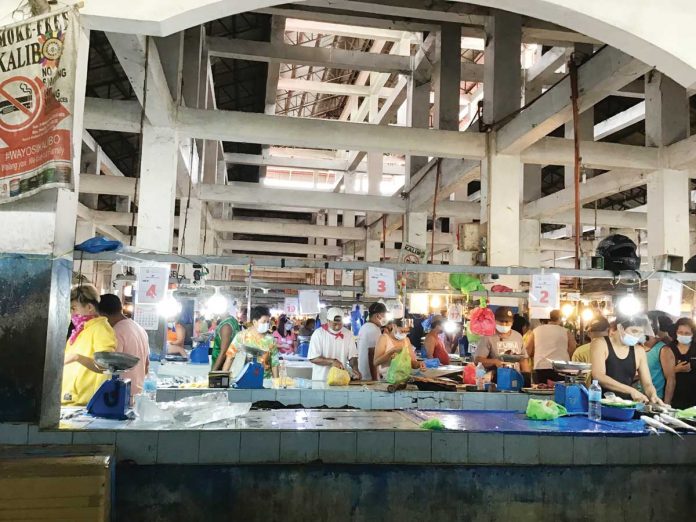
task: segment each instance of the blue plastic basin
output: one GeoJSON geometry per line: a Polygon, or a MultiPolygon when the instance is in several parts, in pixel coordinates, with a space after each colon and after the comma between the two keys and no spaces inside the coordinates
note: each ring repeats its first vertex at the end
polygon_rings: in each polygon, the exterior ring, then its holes
{"type": "Polygon", "coordinates": [[[622,408],[607,406],[602,405],[601,410],[601,415],[603,420],[628,421],[632,419],[636,410],[635,408],[622,408]]]}

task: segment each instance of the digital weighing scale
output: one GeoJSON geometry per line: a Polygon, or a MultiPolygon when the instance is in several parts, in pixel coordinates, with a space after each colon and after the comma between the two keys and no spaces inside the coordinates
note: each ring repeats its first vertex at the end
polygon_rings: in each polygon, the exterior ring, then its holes
{"type": "Polygon", "coordinates": [[[246,345],[242,345],[239,350],[234,359],[230,369],[232,385],[236,388],[245,389],[259,389],[263,388],[264,369],[263,363],[258,360],[268,352],[259,348],[246,345]]]}
{"type": "Polygon", "coordinates": [[[131,379],[122,379],[120,374],[136,366],[140,359],[134,356],[122,353],[110,352],[96,352],[93,359],[97,365],[105,370],[105,374],[110,374],[111,378],[102,384],[87,405],[87,412],[94,416],[110,419],[121,420],[127,419],[126,413],[130,407],[131,389],[131,379]]]}
{"type": "Polygon", "coordinates": [[[554,387],[554,399],[556,403],[564,406],[569,413],[587,413],[589,408],[589,398],[588,391],[585,385],[585,375],[591,371],[591,364],[587,363],[562,361],[555,361],[551,361],[554,371],[564,376],[564,382],[557,382],[554,387]]]}

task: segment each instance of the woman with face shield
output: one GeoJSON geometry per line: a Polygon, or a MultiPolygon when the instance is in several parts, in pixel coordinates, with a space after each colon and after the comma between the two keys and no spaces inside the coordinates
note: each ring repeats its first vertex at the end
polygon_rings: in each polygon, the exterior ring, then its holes
{"type": "Polygon", "coordinates": [[[411,358],[411,367],[415,369],[419,368],[423,365],[417,361],[415,351],[408,337],[409,328],[403,319],[397,319],[388,323],[385,329],[385,333],[381,335],[377,342],[374,355],[374,365],[378,370],[381,380],[385,377],[389,368],[391,361],[404,350],[408,350],[411,358]]]}
{"type": "Polygon", "coordinates": [[[657,394],[651,378],[645,351],[635,347],[642,341],[645,334],[644,320],[634,318],[619,318],[611,327],[607,337],[593,339],[590,346],[593,379],[597,379],[603,390],[610,391],[623,398],[637,401],[663,404],[657,394]],[[644,393],[631,386],[637,373],[644,393]]]}

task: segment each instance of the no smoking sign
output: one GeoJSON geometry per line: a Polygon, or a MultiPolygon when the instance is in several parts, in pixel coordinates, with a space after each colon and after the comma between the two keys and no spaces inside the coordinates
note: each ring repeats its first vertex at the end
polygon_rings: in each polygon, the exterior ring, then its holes
{"type": "Polygon", "coordinates": [[[15,76],[0,82],[0,129],[10,132],[20,131],[34,124],[41,113],[43,104],[41,83],[24,76],[15,76]]]}

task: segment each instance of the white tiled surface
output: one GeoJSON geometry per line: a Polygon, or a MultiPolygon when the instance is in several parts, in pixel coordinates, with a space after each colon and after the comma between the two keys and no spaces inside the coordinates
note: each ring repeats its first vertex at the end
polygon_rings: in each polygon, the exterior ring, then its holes
{"type": "Polygon", "coordinates": [[[426,431],[411,432],[401,431],[395,433],[395,456],[400,462],[411,463],[431,463],[432,432],[426,431]]]}
{"type": "Polygon", "coordinates": [[[0,444],[16,445],[17,444],[27,444],[28,438],[28,424],[0,423],[0,444]]]}
{"type": "Polygon", "coordinates": [[[357,462],[364,463],[390,463],[394,462],[395,456],[395,431],[362,431],[357,433],[357,462]]]}
{"type": "Polygon", "coordinates": [[[256,431],[252,432],[241,432],[240,457],[240,463],[278,463],[280,456],[280,431],[256,431]]]}
{"type": "Polygon", "coordinates": [[[157,459],[158,440],[159,432],[153,431],[119,431],[116,436],[117,455],[120,460],[132,460],[142,465],[147,464],[155,464],[157,459]]]}
{"type": "Polygon", "coordinates": [[[199,456],[200,434],[203,432],[195,431],[170,431],[159,433],[157,452],[157,463],[162,464],[197,464],[199,460],[199,456]]]}
{"type": "Polygon", "coordinates": [[[346,463],[353,463],[357,461],[357,432],[319,432],[319,457],[323,462],[346,463]]]}
{"type": "Polygon", "coordinates": [[[235,464],[239,462],[240,458],[240,447],[241,433],[233,431],[202,431],[200,434],[199,447],[199,463],[204,464],[212,463],[231,464],[235,464]]]}
{"type": "Polygon", "coordinates": [[[315,461],[319,458],[319,432],[313,431],[295,431],[291,432],[282,432],[280,439],[280,462],[287,463],[303,463],[315,461]]]}

